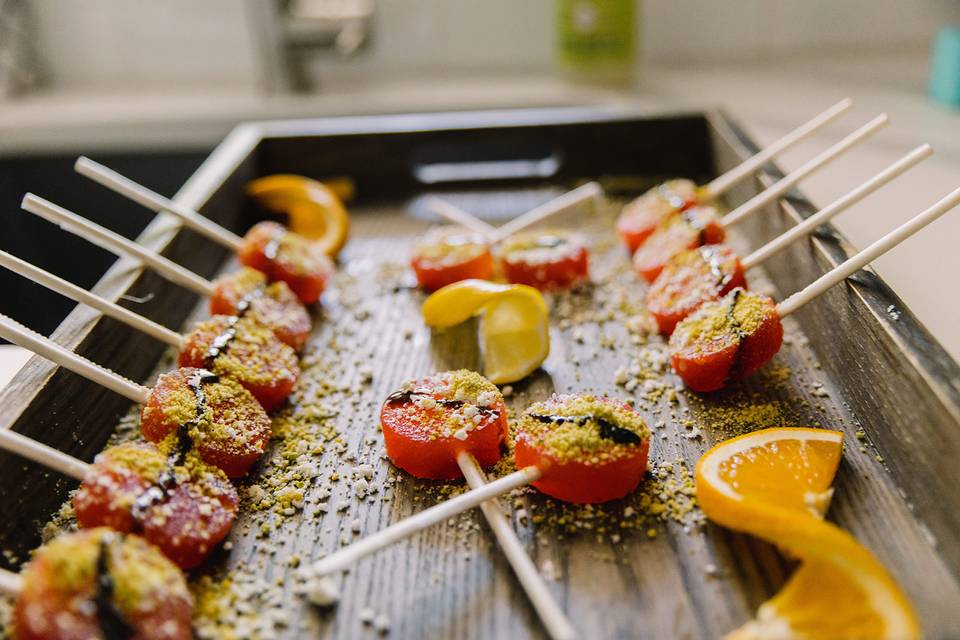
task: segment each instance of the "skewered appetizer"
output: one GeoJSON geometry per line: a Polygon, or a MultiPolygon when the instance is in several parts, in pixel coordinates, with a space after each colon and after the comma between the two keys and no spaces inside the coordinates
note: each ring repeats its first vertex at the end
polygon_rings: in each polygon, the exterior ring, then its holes
{"type": "Polygon", "coordinates": [[[235,272],[221,277],[214,281],[214,291],[210,298],[210,313],[216,315],[243,315],[271,329],[278,339],[298,352],[302,350],[311,329],[311,319],[306,309],[285,281],[269,282],[265,274],[249,267],[243,267],[235,272]]]}
{"type": "Polygon", "coordinates": [[[239,500],[236,491],[221,470],[203,463],[189,451],[193,446],[188,436],[183,432],[166,438],[158,447],[145,443],[128,443],[106,449],[96,457],[73,498],[77,521],[81,528],[107,527],[122,533],[137,532],[154,545],[181,568],[191,568],[200,564],[228,533],[235,519],[239,500]]]}
{"type": "Polygon", "coordinates": [[[189,640],[192,636],[191,624],[193,601],[182,572],[155,548],[137,536],[120,534],[105,528],[98,528],[64,535],[41,547],[21,573],[22,586],[13,611],[14,636],[22,640],[75,640],[83,638],[133,638],[139,640],[189,640]]]}
{"type": "Polygon", "coordinates": [[[673,179],[652,188],[625,206],[616,223],[616,230],[632,255],[649,238],[660,225],[673,215],[686,209],[699,202],[697,185],[692,181],[685,179],[673,179]]]}
{"type": "Polygon", "coordinates": [[[525,284],[543,290],[556,290],[569,288],[587,279],[589,258],[586,239],[582,235],[566,231],[526,231],[514,235],[506,239],[500,247],[499,255],[504,275],[508,282],[516,284],[525,284]]]}
{"type": "Polygon", "coordinates": [[[697,206],[686,210],[680,214],[671,216],[658,226],[648,239],[633,255],[633,267],[648,282],[654,282],[668,260],[683,251],[696,248],[703,245],[720,243],[725,239],[726,234],[715,208],[707,206],[697,206]]]}
{"type": "Polygon", "coordinates": [[[670,335],[678,323],[706,302],[720,298],[736,287],[747,288],[744,271],[739,258],[732,248],[724,244],[707,244],[694,249],[681,252],[669,260],[646,294],[646,307],[656,321],[660,332],[665,335],[670,335]]]}
{"type": "Polygon", "coordinates": [[[246,389],[233,379],[219,376],[201,368],[183,368],[159,376],[141,412],[141,429],[145,438],[152,442],[161,442],[172,435],[184,432],[205,462],[221,469],[230,477],[241,477],[258,461],[265,451],[271,434],[271,423],[263,408],[246,389]]]}
{"type": "Polygon", "coordinates": [[[541,471],[541,477],[532,483],[539,491],[563,501],[577,503],[599,503],[621,498],[634,491],[642,480],[646,470],[649,445],[649,430],[643,418],[624,403],[608,397],[585,395],[556,395],[546,401],[534,404],[525,411],[518,422],[515,446],[515,461],[518,468],[535,467],[541,471]]]}
{"type": "Polygon", "coordinates": [[[272,411],[284,403],[291,392],[300,372],[297,355],[291,347],[278,340],[271,330],[245,316],[214,316],[202,322],[187,336],[178,360],[179,366],[210,369],[215,374],[235,379],[257,399],[266,411],[272,411]]]}
{"type": "Polygon", "coordinates": [[[463,451],[471,453],[483,468],[490,467],[501,459],[501,447],[507,436],[508,426],[506,408],[501,394],[495,386],[479,374],[467,369],[440,373],[409,382],[386,399],[381,410],[381,424],[388,457],[398,467],[417,477],[431,479],[454,479],[462,475],[456,460],[458,454],[463,451]]]}
{"type": "Polygon", "coordinates": [[[289,231],[279,223],[267,221],[256,224],[246,233],[238,250],[238,258],[242,264],[262,272],[272,281],[286,282],[303,304],[308,305],[317,302],[334,270],[334,265],[321,246],[304,237],[289,231]]]}
{"type": "Polygon", "coordinates": [[[429,230],[415,246],[411,264],[416,275],[419,286],[428,291],[433,291],[458,281],[469,279],[489,280],[493,273],[494,262],[489,244],[482,235],[461,227],[439,227],[429,230]]]}
{"type": "Polygon", "coordinates": [[[769,297],[737,287],[720,299],[706,303],[678,324],[669,341],[673,368],[691,390],[698,392],[707,392],[720,389],[729,381],[747,377],[765,364],[779,351],[783,337],[783,328],[774,302],[769,297]]]}

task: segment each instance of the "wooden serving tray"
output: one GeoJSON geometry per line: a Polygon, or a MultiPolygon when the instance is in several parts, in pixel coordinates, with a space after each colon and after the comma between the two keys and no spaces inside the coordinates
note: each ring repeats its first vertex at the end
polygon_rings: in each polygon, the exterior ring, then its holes
{"type": "MultiPolygon", "coordinates": [[[[659,114],[570,109],[390,116],[251,124],[236,128],[180,191],[178,201],[241,233],[262,214],[243,194],[249,179],[277,172],[353,179],[358,195],[350,207],[353,230],[336,280],[318,310],[295,403],[276,418],[277,440],[267,460],[241,487],[245,506],[227,549],[192,577],[200,604],[199,635],[353,638],[376,634],[372,619],[396,638],[486,638],[543,637],[539,622],[478,513],[467,514],[364,560],[341,579],[341,604],[331,612],[315,609],[298,596],[297,567],[449,496],[459,486],[415,481],[386,462],[377,423],[380,402],[405,379],[439,370],[480,367],[474,324],[431,336],[417,312],[422,299],[404,268],[413,241],[433,222],[417,197],[437,193],[499,223],[586,179],[600,179],[612,197],[595,211],[566,216],[562,223],[583,229],[594,240],[593,287],[552,299],[552,352],[543,369],[514,387],[509,403],[515,412],[555,391],[592,391],[633,398],[654,428],[651,473],[638,495],[595,509],[563,507],[530,490],[504,500],[528,549],[584,638],[714,638],[746,622],[787,578],[792,564],[766,543],[707,524],[692,502],[689,475],[701,452],[724,438],[761,427],[817,425],[846,432],[846,448],[829,517],[869,547],[899,580],[919,611],[928,638],[960,637],[960,492],[960,368],[872,271],[862,271],[789,319],[786,347],[761,374],[722,393],[702,397],[673,391],[679,380],[662,370],[663,341],[644,332],[638,319],[644,288],[629,272],[610,225],[619,203],[665,177],[685,176],[702,182],[755,152],[755,145],[722,113],[659,114]],[[639,383],[615,384],[618,368],[639,383]]],[[[128,438],[136,419],[127,400],[35,357],[2,393],[3,424],[89,461],[119,430],[128,438]]],[[[18,568],[75,484],[0,452],[0,539],[5,567],[18,568]]],[[[79,306],[53,336],[84,355],[148,385],[168,363],[161,344],[79,306]]],[[[171,327],[183,327],[204,312],[206,302],[123,259],[110,268],[95,290],[113,300],[125,295],[145,301],[123,303],[171,327]]],[[[808,242],[799,243],[750,274],[752,286],[782,295],[796,290],[851,254],[851,246],[829,225],[808,242]]],[[[138,240],[208,277],[236,265],[227,253],[160,214],[138,240]]],[[[757,246],[816,210],[800,193],[796,193],[735,228],[731,241],[741,249],[757,246]]],[[[781,174],[771,165],[763,175],[729,195],[729,205],[741,202],[781,174]]]]}

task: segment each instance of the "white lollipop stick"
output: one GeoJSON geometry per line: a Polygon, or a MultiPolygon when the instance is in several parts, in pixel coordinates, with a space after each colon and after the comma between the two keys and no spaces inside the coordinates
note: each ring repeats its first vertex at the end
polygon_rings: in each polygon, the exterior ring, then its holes
{"type": "Polygon", "coordinates": [[[889,120],[887,114],[881,114],[831,147],[824,151],[726,215],[720,221],[724,227],[734,224],[747,217],[792,188],[797,183],[819,169],[825,166],[860,142],[867,139],[887,124],[889,120]]]}
{"type": "Polygon", "coordinates": [[[0,336],[47,359],[52,361],[137,403],[146,403],[150,393],[148,388],[133,382],[108,369],[90,361],[24,326],[7,316],[0,314],[0,336]]]}
{"type": "Polygon", "coordinates": [[[17,574],[6,570],[0,569],[0,593],[10,596],[15,596],[20,593],[22,586],[22,582],[20,576],[17,574]]]}
{"type": "Polygon", "coordinates": [[[169,280],[192,291],[200,296],[209,297],[214,293],[214,285],[208,280],[162,256],[128,239],[82,217],[68,210],[33,194],[29,193],[23,197],[22,208],[59,226],[64,230],[86,239],[92,243],[118,255],[128,254],[140,260],[169,280]]]}
{"type": "MultiPolygon", "coordinates": [[[[571,640],[577,637],[576,630],[556,601],[523,546],[496,500],[492,499],[480,504],[480,508],[525,591],[544,624],[551,638],[555,640],[571,640]]],[[[471,489],[478,489],[486,485],[487,479],[475,458],[469,452],[461,452],[456,459],[459,467],[471,489]]]]}
{"type": "Polygon", "coordinates": [[[498,243],[525,228],[542,221],[547,218],[577,206],[586,201],[595,199],[603,194],[602,188],[595,182],[589,182],[539,206],[513,219],[496,229],[490,236],[491,243],[498,243]]]}
{"type": "Polygon", "coordinates": [[[76,301],[96,309],[109,316],[178,349],[182,349],[184,340],[179,334],[148,319],[82,288],[4,251],[0,251],[0,265],[76,301]]]}
{"type": "Polygon", "coordinates": [[[242,244],[242,238],[191,209],[179,204],[88,158],[80,156],[75,163],[75,171],[145,207],[158,213],[167,212],[182,220],[185,225],[212,240],[234,251],[238,250],[242,244]]]}
{"type": "Polygon", "coordinates": [[[433,212],[455,223],[481,234],[485,237],[489,236],[496,230],[493,226],[451,203],[437,197],[429,197],[426,202],[426,207],[433,212]]]}
{"type": "Polygon", "coordinates": [[[930,145],[924,144],[914,150],[858,187],[758,249],[742,260],[741,264],[745,270],[757,265],[776,254],[797,240],[805,236],[840,213],[863,199],[931,155],[933,151],[930,145]]]}
{"type": "Polygon", "coordinates": [[[70,477],[82,481],[88,472],[90,465],[49,446],[7,429],[0,429],[0,448],[43,465],[70,477]]]}
{"type": "Polygon", "coordinates": [[[748,177],[778,154],[788,149],[848,110],[852,105],[852,100],[848,98],[841,101],[762,150],[736,167],[719,176],[703,187],[703,199],[708,201],[717,198],[741,181],[748,177]]]}
{"type": "Polygon", "coordinates": [[[489,483],[478,489],[474,489],[416,514],[321,559],[313,564],[312,568],[315,575],[323,575],[346,569],[362,558],[396,542],[458,514],[478,506],[487,500],[535,481],[540,477],[540,470],[535,467],[527,467],[489,483]]]}
{"type": "Polygon", "coordinates": [[[960,204],[960,187],[930,207],[825,274],[803,289],[777,304],[777,313],[781,318],[789,315],[833,286],[841,282],[867,264],[897,245],[960,204]]]}

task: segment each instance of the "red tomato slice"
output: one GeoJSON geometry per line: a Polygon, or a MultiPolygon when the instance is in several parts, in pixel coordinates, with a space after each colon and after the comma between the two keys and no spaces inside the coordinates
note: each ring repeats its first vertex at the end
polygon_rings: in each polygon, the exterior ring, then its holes
{"type": "Polygon", "coordinates": [[[242,264],[262,272],[272,281],[285,281],[303,304],[308,305],[317,302],[334,270],[333,263],[326,254],[322,246],[292,232],[276,222],[267,221],[256,224],[248,231],[238,252],[238,258],[242,264]]]}
{"type": "Polygon", "coordinates": [[[666,182],[651,189],[625,206],[616,223],[616,230],[632,255],[665,220],[678,211],[682,211],[697,203],[697,191],[695,183],[688,180],[677,179],[666,182]]]}
{"type": "Polygon", "coordinates": [[[635,490],[645,475],[649,446],[649,432],[642,418],[626,404],[604,397],[566,395],[554,397],[547,401],[533,405],[523,415],[518,423],[515,447],[515,461],[518,468],[536,466],[543,474],[533,485],[538,490],[557,499],[574,503],[600,503],[621,498],[635,490]]]}
{"type": "Polygon", "coordinates": [[[411,261],[411,265],[416,275],[419,286],[431,292],[450,284],[467,279],[490,279],[493,273],[493,258],[488,244],[480,235],[458,227],[431,229],[416,246],[411,261]]]}
{"type": "Polygon", "coordinates": [[[267,412],[272,411],[282,405],[290,394],[300,374],[297,354],[290,346],[279,341],[270,330],[246,318],[239,319],[235,316],[214,316],[200,324],[188,335],[178,361],[181,367],[206,368],[219,375],[233,378],[252,393],[267,412]]]}
{"type": "Polygon", "coordinates": [[[78,524],[85,529],[104,526],[123,533],[136,532],[155,545],[171,560],[183,569],[200,565],[229,532],[235,519],[239,500],[236,491],[222,471],[198,462],[177,463],[175,468],[169,456],[176,456],[175,450],[164,454],[148,443],[127,443],[106,450],[98,455],[73,499],[78,524]]]}
{"type": "Polygon", "coordinates": [[[103,637],[103,620],[96,597],[101,559],[113,583],[114,594],[144,594],[139,598],[110,598],[114,610],[135,640],[188,640],[193,637],[191,626],[193,601],[182,573],[155,548],[137,536],[117,534],[104,527],[62,535],[40,548],[22,572],[22,589],[16,601],[12,618],[15,637],[21,640],[78,640],[103,637]]]}
{"type": "Polygon", "coordinates": [[[679,253],[702,245],[721,243],[725,238],[725,232],[713,207],[700,206],[689,209],[678,215],[674,215],[660,225],[643,246],[637,250],[633,257],[634,269],[648,282],[653,282],[661,272],[666,262],[679,253]]]}
{"type": "Polygon", "coordinates": [[[508,428],[506,408],[501,394],[493,384],[474,372],[462,370],[437,374],[413,382],[386,399],[381,411],[381,425],[388,456],[396,466],[419,478],[448,480],[462,477],[455,457],[464,450],[470,452],[484,469],[493,465],[501,458],[501,446],[505,440],[508,428]]]}
{"type": "Polygon", "coordinates": [[[724,244],[713,244],[682,252],[668,261],[646,295],[646,307],[656,321],[660,332],[665,335],[670,335],[678,322],[700,307],[703,303],[720,298],[734,288],[746,288],[746,280],[740,260],[732,248],[724,244]]]}
{"type": "Polygon", "coordinates": [[[579,235],[566,232],[545,232],[530,231],[516,234],[504,242],[501,251],[501,260],[504,275],[509,283],[529,285],[542,290],[558,290],[567,288],[588,279],[588,252],[585,240],[579,235]]]}
{"type": "Polygon", "coordinates": [[[671,360],[674,369],[687,387],[696,392],[708,392],[720,389],[730,381],[747,377],[772,359],[782,344],[783,330],[774,302],[768,297],[737,288],[719,300],[707,303],[678,324],[670,340],[671,360]]]}
{"type": "Polygon", "coordinates": [[[141,430],[146,440],[159,442],[178,432],[182,424],[188,425],[188,432],[200,456],[205,462],[223,470],[230,477],[241,477],[263,456],[271,435],[271,423],[263,408],[246,389],[230,378],[203,382],[199,385],[204,409],[201,418],[197,420],[198,395],[195,389],[203,371],[195,368],[182,368],[159,377],[141,413],[141,430]]]}
{"type": "Polygon", "coordinates": [[[248,305],[244,316],[271,329],[277,338],[297,351],[301,351],[311,330],[311,319],[307,310],[286,283],[281,281],[268,283],[266,276],[261,272],[248,267],[243,267],[237,271],[217,279],[214,283],[215,289],[210,299],[210,313],[216,315],[236,315],[242,303],[248,305]]]}

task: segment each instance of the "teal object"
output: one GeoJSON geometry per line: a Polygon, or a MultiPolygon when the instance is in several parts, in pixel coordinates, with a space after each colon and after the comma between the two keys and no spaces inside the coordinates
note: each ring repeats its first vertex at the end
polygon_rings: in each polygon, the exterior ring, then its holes
{"type": "Polygon", "coordinates": [[[940,30],[935,41],[932,60],[929,91],[932,98],[941,103],[960,108],[960,28],[945,28],[940,30]]]}

